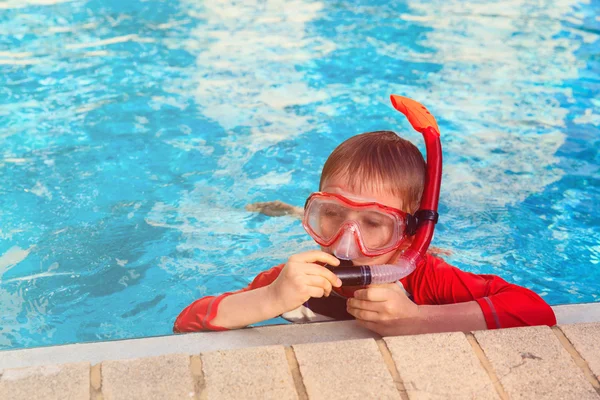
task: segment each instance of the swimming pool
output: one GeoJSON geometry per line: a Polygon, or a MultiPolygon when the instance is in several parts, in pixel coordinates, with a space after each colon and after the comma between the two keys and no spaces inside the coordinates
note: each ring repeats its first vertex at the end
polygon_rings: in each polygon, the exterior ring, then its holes
{"type": "Polygon", "coordinates": [[[391,92],[419,99],[437,116],[442,131],[445,162],[440,206],[441,216],[433,245],[453,251],[448,261],[468,271],[496,274],[537,291],[551,304],[600,301],[600,173],[600,1],[485,2],[429,1],[210,1],[9,0],[0,4],[0,215],[0,349],[169,334],[176,315],[196,297],[244,287],[258,272],[286,260],[290,254],[315,247],[296,220],[287,217],[271,218],[246,212],[246,203],[279,199],[299,206],[317,186],[320,169],[330,151],[344,139],[363,131],[393,129],[422,146],[422,140],[387,103],[391,92]]]}

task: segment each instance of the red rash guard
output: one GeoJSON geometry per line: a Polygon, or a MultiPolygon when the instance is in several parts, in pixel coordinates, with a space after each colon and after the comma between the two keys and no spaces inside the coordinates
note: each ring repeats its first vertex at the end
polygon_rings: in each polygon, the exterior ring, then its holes
{"type": "MultiPolygon", "coordinates": [[[[431,255],[427,255],[426,260],[411,274],[400,281],[410,298],[418,305],[440,305],[476,301],[482,310],[488,329],[506,328],[523,326],[546,325],[551,326],[556,324],[554,312],[545,301],[531,290],[509,283],[494,275],[478,275],[462,271],[431,255]]],[[[186,332],[208,330],[226,330],[226,328],[213,325],[211,321],[216,317],[219,304],[224,298],[232,294],[255,289],[269,285],[277,278],[284,266],[280,265],[258,275],[249,286],[241,290],[216,296],[207,296],[195,301],[183,310],[177,318],[174,325],[174,332],[186,332]]],[[[303,306],[317,313],[336,319],[352,319],[353,317],[346,313],[346,299],[334,295],[327,298],[311,299],[303,306]]]]}

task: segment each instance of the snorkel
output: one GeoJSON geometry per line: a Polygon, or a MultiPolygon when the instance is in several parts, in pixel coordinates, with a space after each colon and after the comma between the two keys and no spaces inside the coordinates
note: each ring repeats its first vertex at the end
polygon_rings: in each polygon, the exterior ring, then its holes
{"type": "Polygon", "coordinates": [[[424,259],[433,236],[435,225],[438,220],[438,207],[442,170],[442,153],[439,129],[435,119],[425,107],[418,102],[403,96],[390,95],[393,108],[405,115],[412,127],[423,135],[425,141],[427,161],[425,185],[419,209],[415,214],[417,221],[413,241],[410,247],[401,253],[396,260],[389,264],[368,266],[336,267],[327,267],[332,271],[342,280],[342,285],[360,286],[370,284],[393,283],[411,274],[424,259]]]}

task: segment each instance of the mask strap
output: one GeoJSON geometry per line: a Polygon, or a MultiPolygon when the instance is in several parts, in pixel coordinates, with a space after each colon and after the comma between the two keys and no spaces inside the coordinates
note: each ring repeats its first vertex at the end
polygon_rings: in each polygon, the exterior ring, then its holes
{"type": "Polygon", "coordinates": [[[432,210],[418,210],[415,215],[407,214],[406,219],[407,219],[406,228],[406,233],[409,237],[415,235],[417,230],[418,226],[426,221],[431,221],[436,225],[438,221],[439,215],[436,211],[432,210]]]}

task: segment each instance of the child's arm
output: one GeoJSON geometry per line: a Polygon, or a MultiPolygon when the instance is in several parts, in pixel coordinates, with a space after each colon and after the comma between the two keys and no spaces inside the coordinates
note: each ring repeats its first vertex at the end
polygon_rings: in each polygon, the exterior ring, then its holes
{"type": "Polygon", "coordinates": [[[453,332],[458,331],[467,332],[487,329],[486,321],[483,313],[479,305],[476,301],[471,301],[462,303],[441,305],[426,305],[420,306],[421,320],[421,333],[453,332]]]}
{"type": "Polygon", "coordinates": [[[427,263],[402,280],[403,286],[414,295],[414,302],[410,300],[402,289],[396,284],[373,286],[354,292],[354,298],[348,300],[348,312],[357,318],[359,323],[383,336],[454,331],[467,331],[537,325],[554,325],[556,321],[551,307],[532,291],[509,283],[496,276],[471,274],[459,270],[438,259],[428,257],[427,263]]]}
{"type": "Polygon", "coordinates": [[[249,204],[245,207],[247,211],[258,212],[265,215],[278,217],[279,216],[290,215],[300,219],[302,219],[304,212],[304,208],[295,206],[276,200],[277,201],[261,202],[253,203],[249,204]]]}
{"type": "MultiPolygon", "coordinates": [[[[279,275],[284,265],[280,265],[261,273],[245,288],[236,292],[226,293],[219,296],[210,296],[204,297],[193,302],[180,313],[175,322],[173,330],[175,333],[188,332],[207,330],[228,330],[227,324],[221,325],[222,321],[215,320],[219,311],[224,300],[230,297],[233,298],[244,297],[245,292],[250,293],[255,292],[258,294],[263,294],[266,287],[272,283],[279,275]]],[[[253,307],[257,310],[262,310],[266,307],[253,307]]]]}
{"type": "Polygon", "coordinates": [[[553,310],[543,299],[531,290],[509,283],[497,276],[491,275],[478,275],[462,271],[438,259],[430,256],[427,265],[412,279],[413,293],[416,301],[420,304],[430,304],[423,307],[430,322],[447,324],[449,326],[462,326],[469,327],[479,319],[476,315],[482,316],[488,329],[541,325],[555,325],[556,321],[553,310]],[[480,309],[480,314],[476,312],[476,306],[480,309]]]}
{"type": "Polygon", "coordinates": [[[404,291],[396,284],[389,284],[385,285],[372,285],[367,288],[356,291],[353,298],[349,299],[347,303],[347,311],[354,316],[361,325],[383,336],[390,336],[455,331],[469,331],[486,329],[485,319],[479,305],[474,301],[457,304],[441,305],[417,305],[408,298],[404,291]]]}
{"type": "Polygon", "coordinates": [[[240,328],[258,322],[270,319],[299,307],[311,297],[321,297],[329,295],[333,286],[337,287],[341,286],[341,281],[330,271],[316,263],[338,265],[339,261],[334,257],[321,251],[310,251],[291,256],[285,266],[279,266],[258,275],[248,287],[235,293],[226,293],[217,297],[210,296],[197,300],[181,312],[174,325],[174,332],[184,332],[204,330],[222,330],[240,328]]]}
{"type": "Polygon", "coordinates": [[[228,329],[238,329],[262,321],[275,318],[287,310],[281,310],[279,305],[275,300],[270,285],[264,287],[242,292],[235,295],[225,297],[219,305],[217,314],[211,324],[228,329]]]}

